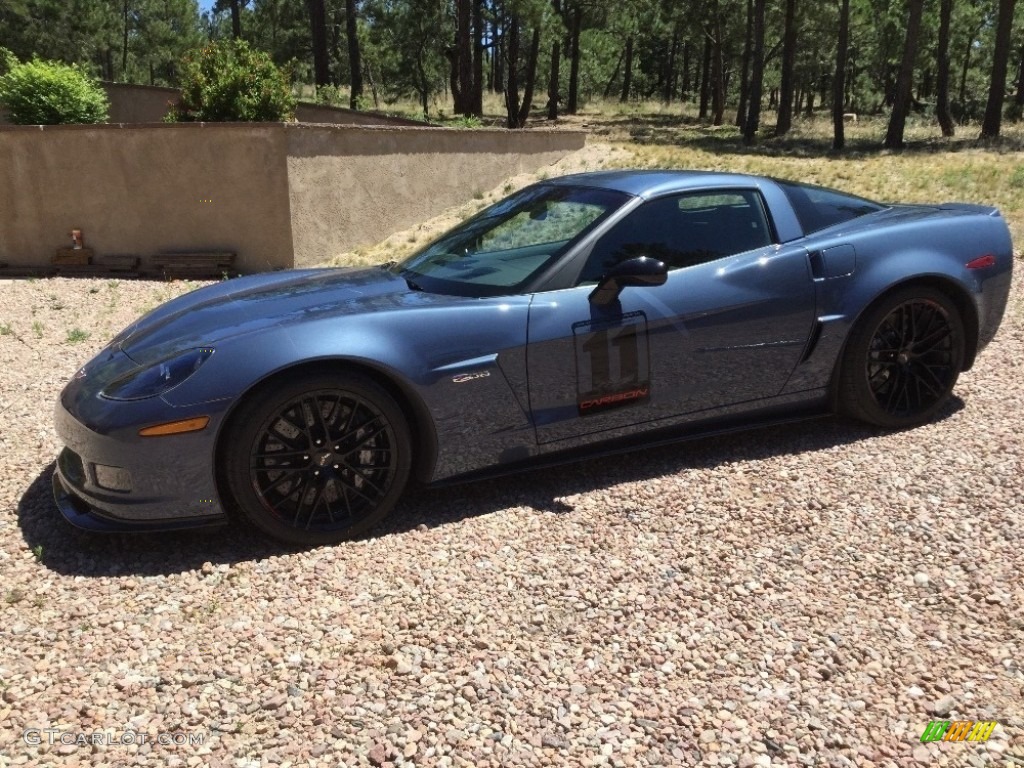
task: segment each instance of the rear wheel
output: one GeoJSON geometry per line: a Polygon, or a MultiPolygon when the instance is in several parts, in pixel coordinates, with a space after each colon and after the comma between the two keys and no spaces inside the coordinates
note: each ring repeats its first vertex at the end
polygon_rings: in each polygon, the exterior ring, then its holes
{"type": "Polygon", "coordinates": [[[407,481],[411,464],[411,438],[403,412],[393,398],[373,381],[355,374],[333,375],[317,373],[277,387],[271,386],[258,391],[237,410],[226,435],[225,475],[231,493],[248,520],[269,535],[288,542],[309,545],[334,543],[356,536],[381,521],[393,509],[407,481]]]}
{"type": "Polygon", "coordinates": [[[903,428],[918,425],[929,421],[949,398],[963,365],[965,345],[964,324],[954,303],[944,293],[922,286],[912,286],[890,294],[868,310],[852,332],[843,358],[839,383],[840,405],[846,413],[869,423],[889,428],[903,428]]]}

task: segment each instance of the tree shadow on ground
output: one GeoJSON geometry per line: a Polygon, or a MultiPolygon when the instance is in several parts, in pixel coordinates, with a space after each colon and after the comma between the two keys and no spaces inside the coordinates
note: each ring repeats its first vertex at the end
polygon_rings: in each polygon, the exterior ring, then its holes
{"type": "MultiPolygon", "coordinates": [[[[797,129],[783,137],[774,137],[774,126],[762,123],[757,144],[745,146],[739,129],[730,123],[715,126],[688,116],[659,114],[636,115],[601,121],[592,131],[595,135],[628,137],[629,141],[639,145],[693,148],[716,154],[723,154],[778,157],[850,159],[895,152],[883,147],[883,137],[847,136],[844,149],[839,152],[833,150],[831,131],[826,135],[808,136],[800,132],[798,121],[797,129]]],[[[1024,150],[1024,138],[1017,136],[1003,136],[993,139],[979,139],[976,126],[959,127],[956,136],[950,138],[936,137],[919,140],[907,140],[899,153],[921,155],[982,149],[989,152],[1012,153],[1024,150]]]]}
{"type": "MultiPolygon", "coordinates": [[[[526,507],[553,514],[571,514],[574,508],[563,498],[623,483],[643,481],[673,473],[709,469],[725,464],[819,451],[856,442],[886,433],[845,419],[828,417],[698,439],[575,462],[571,473],[559,467],[529,470],[524,474],[440,488],[410,488],[387,521],[367,535],[371,538],[403,534],[422,527],[433,528],[513,507],[526,507]]],[[[22,495],[17,508],[18,522],[27,545],[48,568],[60,574],[93,578],[135,575],[165,575],[195,570],[208,562],[215,564],[255,561],[304,549],[276,543],[236,522],[221,528],[194,531],[130,534],[92,534],[74,528],[63,519],[52,499],[53,462],[40,473],[22,495]]],[[[953,397],[937,418],[946,419],[963,407],[963,400],[953,397]]]]}

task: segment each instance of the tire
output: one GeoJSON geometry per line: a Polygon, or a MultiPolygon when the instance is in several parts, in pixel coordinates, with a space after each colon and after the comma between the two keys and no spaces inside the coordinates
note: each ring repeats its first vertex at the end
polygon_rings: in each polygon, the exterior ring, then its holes
{"type": "Polygon", "coordinates": [[[955,304],[942,292],[923,286],[909,286],[884,297],[866,311],[852,331],[843,355],[838,386],[840,408],[844,413],[870,424],[887,428],[908,428],[928,422],[947,402],[962,368],[965,354],[965,334],[964,323],[955,304]]]}
{"type": "Polygon", "coordinates": [[[356,536],[382,521],[392,511],[408,480],[411,464],[411,432],[401,408],[388,393],[368,378],[355,374],[314,374],[258,390],[240,406],[226,430],[223,472],[231,496],[248,521],[266,534],[284,542],[303,545],[333,544],[356,536]]]}

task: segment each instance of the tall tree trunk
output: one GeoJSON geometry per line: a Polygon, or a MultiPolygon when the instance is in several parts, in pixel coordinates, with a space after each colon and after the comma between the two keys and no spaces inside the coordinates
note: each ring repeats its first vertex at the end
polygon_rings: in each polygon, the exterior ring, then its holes
{"type": "Polygon", "coordinates": [[[326,12],[324,0],[306,0],[310,17],[312,46],[314,62],[314,75],[315,83],[318,87],[328,85],[330,81],[329,60],[327,41],[326,12]]]}
{"type": "Polygon", "coordinates": [[[485,50],[483,39],[484,26],[483,15],[484,0],[475,0],[473,8],[473,71],[471,93],[471,108],[473,115],[479,117],[483,116],[483,69],[485,50]]]}
{"type": "Polygon", "coordinates": [[[622,89],[619,102],[624,103],[628,101],[630,93],[632,82],[633,50],[634,44],[634,37],[631,34],[627,37],[624,54],[624,69],[622,89]]]}
{"type": "Polygon", "coordinates": [[[122,52],[121,75],[122,81],[127,81],[127,65],[129,45],[129,23],[130,15],[129,0],[124,0],[123,7],[123,39],[122,52]]]}
{"type": "Polygon", "coordinates": [[[931,98],[932,94],[933,80],[933,75],[930,67],[925,69],[922,73],[919,88],[918,86],[916,97],[918,101],[925,101],[931,98]]]}
{"type": "Polygon", "coordinates": [[[455,45],[453,53],[453,87],[454,111],[459,114],[467,116],[472,115],[472,83],[472,45],[471,22],[473,0],[456,0],[456,30],[455,45]]]}
{"type": "Polygon", "coordinates": [[[710,95],[710,73],[712,53],[712,45],[710,35],[704,33],[704,46],[702,62],[699,94],[699,113],[698,118],[701,120],[707,120],[710,95]]]}
{"type": "Polygon", "coordinates": [[[993,138],[999,136],[1000,130],[1010,47],[1010,41],[1016,0],[1000,0],[995,44],[988,99],[980,138],[993,138]]]}
{"type": "Polygon", "coordinates": [[[753,0],[747,0],[746,5],[747,11],[746,28],[742,58],[739,100],[735,125],[741,129],[745,126],[749,97],[750,65],[753,31],[753,0]]]}
{"type": "Polygon", "coordinates": [[[784,27],[779,107],[776,129],[776,136],[784,135],[792,128],[792,109],[794,86],[794,74],[797,38],[796,17],[796,0],[786,0],[784,27]]]}
{"type": "MultiPolygon", "coordinates": [[[[548,97],[547,116],[549,120],[558,120],[558,107],[560,78],[561,38],[557,29],[553,39],[551,50],[551,57],[549,69],[548,97]]],[[[561,18],[561,0],[553,0],[553,5],[556,17],[561,18]]]]}
{"type": "Polygon", "coordinates": [[[507,118],[507,127],[513,129],[518,127],[519,107],[518,63],[519,55],[519,38],[520,34],[519,19],[516,14],[512,14],[505,34],[506,42],[506,51],[507,81],[505,85],[505,99],[507,118]]]}
{"type": "Polygon", "coordinates": [[[714,26],[714,36],[712,47],[711,90],[712,120],[714,126],[721,126],[724,120],[725,98],[725,79],[723,55],[721,16],[717,11],[717,2],[716,7],[714,26]]]}
{"type": "Polygon", "coordinates": [[[417,77],[417,88],[423,113],[424,119],[428,117],[430,86],[424,62],[424,45],[421,41],[417,49],[416,61],[417,77]]]}
{"type": "MultiPolygon", "coordinates": [[[[341,47],[341,31],[345,25],[342,22],[343,9],[335,5],[331,12],[327,27],[328,29],[330,60],[336,62],[341,62],[343,58],[341,47]]],[[[341,81],[337,75],[332,76],[333,85],[340,85],[341,81]]]]}
{"type": "Polygon", "coordinates": [[[678,24],[673,27],[673,34],[670,46],[663,87],[663,102],[667,105],[671,104],[673,97],[674,91],[676,64],[679,45],[679,30],[678,24]]]}
{"type": "Polygon", "coordinates": [[[494,16],[492,39],[491,93],[503,93],[504,85],[504,71],[505,49],[506,42],[503,30],[503,16],[499,8],[494,16]]]}
{"type": "MultiPolygon", "coordinates": [[[[358,33],[357,0],[346,0],[346,32],[351,84],[350,107],[356,110],[363,93],[363,82],[361,56],[358,33]]],[[[374,93],[374,100],[376,105],[376,93],[374,93]]]]}
{"type": "Polygon", "coordinates": [[[552,44],[551,61],[549,71],[548,100],[547,115],[549,120],[558,120],[558,115],[560,64],[560,43],[556,37],[552,44]]]}
{"type": "Polygon", "coordinates": [[[747,122],[743,130],[744,143],[748,146],[753,145],[756,141],[760,118],[764,73],[765,8],[766,0],[755,0],[753,44],[751,58],[751,67],[750,102],[748,108],[747,122]]]}
{"type": "Polygon", "coordinates": [[[528,120],[535,88],[537,65],[539,57],[540,45],[540,28],[535,26],[528,56],[523,98],[518,115],[517,128],[524,128],[528,120]]]}
{"type": "Polygon", "coordinates": [[[967,44],[961,74],[958,98],[962,110],[966,105],[966,98],[967,80],[972,54],[972,50],[974,43],[974,37],[969,37],[967,44]]]}
{"type": "Polygon", "coordinates": [[[950,23],[953,0],[941,0],[937,55],[936,114],[943,136],[952,137],[955,132],[954,124],[950,113],[949,102],[950,57],[949,52],[950,23]]]}
{"type": "Polygon", "coordinates": [[[582,25],[582,8],[579,0],[575,0],[572,7],[570,30],[570,73],[568,93],[567,114],[575,115],[578,110],[578,92],[580,57],[580,36],[582,25]]]}
{"type": "Polygon", "coordinates": [[[444,54],[448,61],[448,86],[452,96],[454,112],[457,114],[461,105],[462,96],[460,92],[459,75],[458,42],[458,29],[453,29],[453,37],[450,45],[446,47],[444,54]]]}
{"type": "Polygon", "coordinates": [[[682,88],[680,94],[680,100],[685,102],[689,99],[691,70],[691,55],[690,42],[687,38],[683,45],[683,61],[681,78],[682,80],[682,88]]]}
{"type": "Polygon", "coordinates": [[[1015,104],[1019,107],[1024,107],[1024,45],[1020,50],[1017,71],[1016,89],[1014,99],[1015,104]]]}
{"type": "Polygon", "coordinates": [[[241,7],[242,0],[230,0],[232,27],[232,34],[235,39],[241,38],[241,7]]]}
{"type": "Polygon", "coordinates": [[[893,106],[884,146],[890,149],[902,148],[906,118],[910,108],[914,66],[921,23],[924,0],[908,0],[908,21],[902,59],[896,82],[893,106]]]}
{"type": "Polygon", "coordinates": [[[616,64],[603,92],[603,99],[607,100],[610,98],[613,86],[618,79],[622,64],[625,54],[625,50],[622,50],[617,60],[616,64]]]}
{"type": "Polygon", "coordinates": [[[836,64],[835,74],[833,80],[833,97],[832,102],[834,135],[833,140],[833,149],[839,151],[843,149],[845,144],[844,119],[845,95],[845,87],[849,41],[849,10],[850,0],[841,0],[840,10],[836,64]]]}

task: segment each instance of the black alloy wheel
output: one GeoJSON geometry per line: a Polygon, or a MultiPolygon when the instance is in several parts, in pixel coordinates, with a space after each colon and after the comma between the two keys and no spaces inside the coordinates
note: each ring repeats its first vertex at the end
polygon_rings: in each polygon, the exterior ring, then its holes
{"type": "Polygon", "coordinates": [[[370,380],[354,375],[315,375],[280,388],[263,389],[241,407],[229,430],[230,444],[226,474],[233,497],[249,520],[264,532],[288,542],[304,544],[334,543],[360,534],[383,519],[394,506],[408,479],[411,453],[409,430],[400,408],[386,392],[370,380]]]}
{"type": "Polygon", "coordinates": [[[847,413],[870,423],[885,427],[900,428],[918,425],[929,421],[949,398],[963,365],[965,342],[964,325],[956,307],[944,293],[922,287],[912,287],[895,292],[868,310],[851,335],[844,358],[840,383],[841,404],[847,413]]]}

